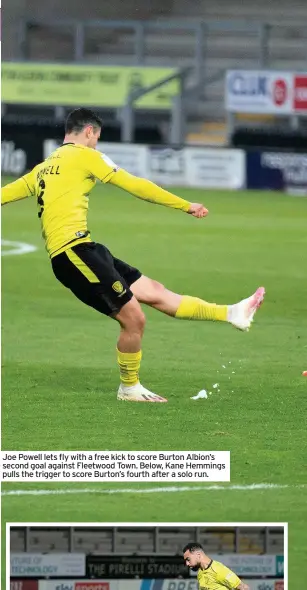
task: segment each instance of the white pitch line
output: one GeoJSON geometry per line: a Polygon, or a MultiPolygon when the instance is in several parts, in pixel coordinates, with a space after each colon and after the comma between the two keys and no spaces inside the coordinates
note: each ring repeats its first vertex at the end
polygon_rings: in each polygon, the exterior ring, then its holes
{"type": "Polygon", "coordinates": [[[33,245],[21,242],[11,241],[5,240],[1,240],[1,255],[3,256],[14,255],[19,255],[32,252],[37,250],[37,247],[33,245]],[[7,247],[11,247],[11,249],[7,250],[2,249],[3,246],[7,247]]]}
{"type": "Polygon", "coordinates": [[[100,494],[104,495],[127,494],[131,493],[134,494],[171,493],[175,493],[197,491],[237,491],[264,490],[292,488],[302,488],[306,487],[304,484],[295,486],[279,484],[273,484],[259,483],[261,484],[237,485],[223,486],[219,485],[199,486],[180,486],[158,487],[139,489],[141,488],[116,488],[112,489],[78,488],[56,489],[58,490],[50,489],[14,490],[2,491],[1,496],[42,495],[57,495],[80,494],[100,494]]]}

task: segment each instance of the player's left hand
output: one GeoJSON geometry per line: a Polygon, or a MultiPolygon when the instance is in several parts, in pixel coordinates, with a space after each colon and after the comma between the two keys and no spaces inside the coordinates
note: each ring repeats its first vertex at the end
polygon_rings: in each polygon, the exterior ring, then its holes
{"type": "Polygon", "coordinates": [[[202,204],[195,203],[191,203],[188,213],[197,218],[201,218],[207,216],[209,212],[202,204]]]}

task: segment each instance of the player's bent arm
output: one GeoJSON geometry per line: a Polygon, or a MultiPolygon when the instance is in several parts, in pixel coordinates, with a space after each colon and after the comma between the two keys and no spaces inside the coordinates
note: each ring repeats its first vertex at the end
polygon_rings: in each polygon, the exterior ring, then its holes
{"type": "Polygon", "coordinates": [[[159,204],[176,209],[179,209],[186,212],[189,212],[191,203],[167,191],[150,181],[133,175],[124,170],[120,169],[112,177],[109,182],[121,188],[139,198],[149,202],[159,204]]]}
{"type": "Polygon", "coordinates": [[[26,198],[34,194],[34,188],[32,184],[32,178],[30,173],[8,184],[2,188],[1,193],[1,205],[4,205],[8,203],[26,198]]]}

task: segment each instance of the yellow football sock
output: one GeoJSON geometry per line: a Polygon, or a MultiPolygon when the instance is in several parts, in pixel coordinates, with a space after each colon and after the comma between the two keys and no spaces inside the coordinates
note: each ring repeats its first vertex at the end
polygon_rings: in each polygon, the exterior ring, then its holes
{"type": "Polygon", "coordinates": [[[118,350],[117,347],[117,361],[119,366],[120,372],[120,379],[123,384],[128,387],[136,385],[139,381],[139,372],[142,355],[141,351],[134,353],[125,353],[118,350]]]}
{"type": "Polygon", "coordinates": [[[187,296],[183,296],[180,304],[175,315],[176,318],[184,319],[197,320],[210,320],[227,321],[227,317],[228,305],[217,305],[214,303],[209,303],[196,297],[187,296]]]}

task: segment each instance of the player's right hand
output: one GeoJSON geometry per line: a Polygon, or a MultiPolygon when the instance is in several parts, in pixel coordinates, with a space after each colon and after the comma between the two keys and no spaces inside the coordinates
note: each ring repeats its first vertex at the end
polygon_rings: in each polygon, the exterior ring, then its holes
{"type": "Polygon", "coordinates": [[[207,216],[209,212],[202,204],[195,203],[191,203],[190,207],[187,213],[197,218],[201,218],[207,216]]]}

